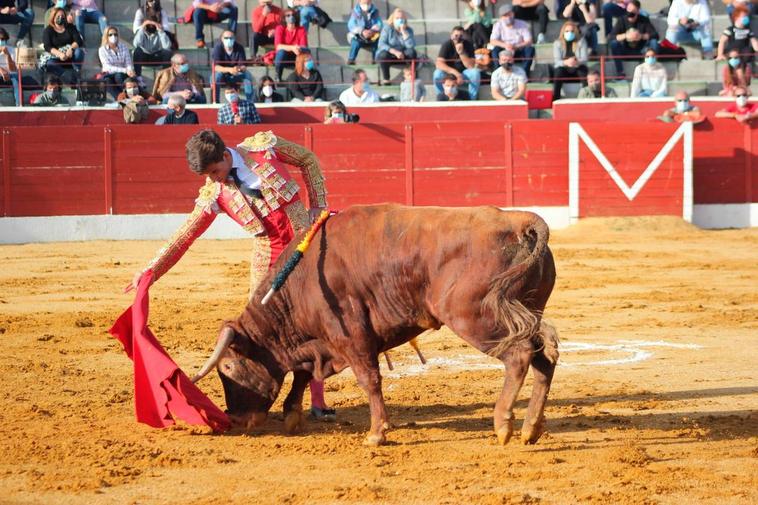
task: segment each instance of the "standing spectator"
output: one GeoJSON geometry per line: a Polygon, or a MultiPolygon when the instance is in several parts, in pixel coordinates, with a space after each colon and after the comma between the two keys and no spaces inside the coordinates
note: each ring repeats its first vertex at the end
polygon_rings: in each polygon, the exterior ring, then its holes
{"type": "Polygon", "coordinates": [[[484,47],[488,44],[491,34],[493,21],[485,0],[470,0],[464,10],[464,20],[465,18],[464,28],[475,49],[479,49],[484,47]]]}
{"type": "Polygon", "coordinates": [[[199,124],[199,120],[197,114],[190,110],[186,109],[186,102],[183,96],[179,94],[173,94],[168,100],[168,111],[166,115],[158,119],[155,124],[157,125],[178,124],[199,124]]]}
{"type": "Polygon", "coordinates": [[[19,28],[17,34],[17,44],[22,42],[29,32],[34,20],[34,12],[29,0],[0,0],[0,24],[18,24],[19,28]]]}
{"type": "Polygon", "coordinates": [[[348,22],[348,40],[351,46],[349,52],[347,64],[354,65],[359,51],[362,48],[370,50],[372,55],[372,64],[375,63],[379,37],[382,26],[382,22],[378,10],[371,0],[359,0],[351,12],[348,22]]]}
{"type": "Polygon", "coordinates": [[[749,96],[746,88],[737,86],[734,90],[733,96],[736,98],[736,103],[731,105],[725,109],[716,112],[715,117],[720,118],[732,118],[741,123],[747,123],[758,116],[758,104],[754,103],[748,103],[749,96]]]}
{"type": "Polygon", "coordinates": [[[241,99],[239,95],[239,86],[235,83],[226,83],[224,90],[225,102],[223,106],[219,108],[217,116],[217,123],[226,125],[249,124],[256,124],[262,121],[252,101],[241,99]]]}
{"type": "Polygon", "coordinates": [[[234,33],[226,29],[214,46],[212,53],[212,59],[215,73],[214,77],[215,83],[215,100],[218,102],[221,88],[226,84],[241,84],[247,100],[252,102],[254,93],[253,78],[246,68],[246,58],[244,46],[236,42],[234,33]]]}
{"type": "Polygon", "coordinates": [[[586,77],[588,71],[587,67],[588,53],[586,41],[580,35],[578,27],[571,21],[567,21],[562,25],[558,39],[553,44],[554,67],[555,71],[553,86],[553,99],[557,100],[561,98],[561,94],[563,83],[570,81],[576,82],[582,80],[586,77]]]}
{"type": "Polygon", "coordinates": [[[675,95],[675,107],[666,110],[658,119],[664,122],[674,122],[681,123],[687,121],[695,123],[701,123],[705,118],[701,113],[700,109],[692,104],[688,93],[684,91],[678,91],[675,95]]]}
{"type": "Polygon", "coordinates": [[[474,56],[474,49],[471,42],[463,38],[464,32],[462,26],[457,26],[452,29],[450,39],[441,45],[435,64],[436,68],[433,74],[433,82],[438,94],[443,92],[442,81],[448,73],[455,76],[458,84],[468,83],[468,95],[474,99],[478,96],[480,81],[480,72],[477,68],[474,56]]]}
{"type": "Polygon", "coordinates": [[[627,7],[631,0],[606,0],[606,2],[601,9],[604,20],[605,35],[608,42],[612,40],[611,34],[614,24],[614,18],[619,19],[625,16],[627,7]]]}
{"type": "Polygon", "coordinates": [[[659,35],[647,16],[640,15],[640,0],[631,0],[626,8],[626,16],[619,18],[610,35],[611,40],[610,45],[611,52],[615,59],[614,61],[617,78],[624,79],[623,56],[640,56],[644,54],[647,48],[651,48],[657,53],[659,35]]]}
{"type": "Polygon", "coordinates": [[[382,28],[377,48],[377,56],[381,68],[382,78],[380,85],[389,84],[390,80],[390,66],[397,64],[406,64],[417,58],[415,47],[416,45],[413,29],[407,25],[407,18],[405,13],[401,8],[396,8],[389,17],[382,28]]]}
{"type": "Polygon", "coordinates": [[[266,75],[261,80],[257,91],[256,98],[256,103],[280,103],[284,101],[284,98],[279,93],[275,91],[276,89],[275,81],[270,76],[266,75]]]}
{"type": "Polygon", "coordinates": [[[507,49],[500,52],[498,56],[499,60],[499,67],[492,73],[491,80],[491,93],[494,100],[502,101],[511,100],[520,100],[524,99],[526,89],[527,77],[524,71],[521,67],[514,64],[514,55],[513,51],[507,49]]]}
{"type": "Polygon", "coordinates": [[[523,21],[514,19],[513,6],[506,4],[499,7],[499,14],[500,18],[493,28],[490,40],[490,44],[494,46],[492,57],[499,62],[498,53],[504,49],[512,51],[516,59],[525,71],[528,78],[535,54],[535,50],[532,43],[532,38],[531,31],[528,24],[523,21]]]}
{"type": "Polygon", "coordinates": [[[361,69],[356,69],[353,74],[352,79],[352,86],[341,93],[338,99],[345,105],[359,105],[379,102],[379,96],[372,90],[368,81],[368,77],[365,71],[361,69]]]}
{"type": "Polygon", "coordinates": [[[297,11],[299,16],[301,26],[308,30],[311,22],[315,23],[322,28],[326,28],[332,21],[328,14],[319,7],[319,0],[287,0],[288,7],[289,7],[297,11]]]}
{"type": "Polygon", "coordinates": [[[749,94],[752,74],[751,65],[747,58],[741,57],[737,49],[731,49],[728,54],[727,64],[723,68],[722,78],[723,88],[719,93],[720,96],[734,96],[734,89],[741,88],[747,89],[749,94]]]}
{"type": "Polygon", "coordinates": [[[702,48],[704,59],[713,59],[713,43],[710,32],[711,15],[707,0],[673,0],[668,12],[666,38],[670,42],[678,45],[682,42],[695,40],[699,42],[702,48]]]}
{"type": "Polygon", "coordinates": [[[437,95],[437,101],[467,101],[471,99],[469,93],[465,90],[458,88],[456,75],[448,74],[443,80],[443,91],[437,95]]]}
{"type": "Polygon", "coordinates": [[[180,53],[175,53],[171,59],[171,66],[163,70],[158,73],[155,80],[152,94],[157,100],[167,103],[169,97],[178,94],[182,95],[186,102],[199,104],[206,103],[204,91],[204,81],[195,71],[191,69],[186,56],[180,53]]]}
{"type": "Polygon", "coordinates": [[[258,0],[259,4],[252,12],[251,16],[252,20],[252,57],[257,56],[258,47],[274,44],[275,33],[276,29],[282,22],[282,11],[280,7],[273,5],[273,0],[258,0]]]}
{"type": "Polygon", "coordinates": [[[665,67],[657,61],[656,52],[652,49],[648,49],[645,53],[645,58],[644,62],[635,67],[630,96],[633,98],[642,97],[660,97],[666,95],[667,87],[667,76],[665,67]]]}
{"type": "Polygon", "coordinates": [[[316,68],[314,60],[309,52],[301,52],[296,59],[294,72],[288,77],[289,87],[290,91],[293,97],[292,101],[297,102],[307,102],[322,101],[324,98],[324,86],[323,79],[320,73],[316,68]]]}
{"type": "Polygon", "coordinates": [[[548,18],[549,9],[544,4],[544,0],[513,0],[513,10],[517,19],[528,21],[538,21],[538,29],[537,44],[545,43],[545,34],[547,30],[548,18]]]}
{"type": "Polygon", "coordinates": [[[46,80],[45,91],[36,96],[33,101],[33,105],[38,106],[56,106],[60,105],[69,106],[70,104],[66,98],[62,96],[62,82],[60,78],[54,75],[49,75],[46,80]]]}
{"type": "Polygon", "coordinates": [[[119,33],[117,27],[108,26],[103,35],[98,53],[102,67],[101,74],[101,78],[105,83],[108,91],[115,99],[123,86],[124,80],[128,77],[136,77],[136,73],[134,69],[132,60],[127,46],[119,37],[119,33]]]}
{"type": "Polygon", "coordinates": [[[296,12],[290,8],[283,11],[282,22],[275,30],[275,51],[276,51],[274,63],[278,82],[282,80],[282,73],[285,66],[294,66],[294,62],[297,56],[303,51],[308,49],[307,31],[299,25],[296,12]]]}
{"type": "Polygon", "coordinates": [[[233,33],[236,33],[238,18],[238,10],[235,0],[193,0],[192,20],[195,27],[195,32],[196,46],[199,48],[205,48],[204,33],[204,28],[205,24],[219,22],[225,20],[228,22],[227,29],[233,33]]]}
{"type": "MultiPolygon", "coordinates": [[[[600,72],[596,70],[591,70],[587,75],[587,85],[580,90],[577,99],[590,99],[603,98],[602,91],[602,85],[600,72]]],[[[617,94],[613,88],[607,87],[606,89],[605,98],[616,98],[617,94]]]]}
{"type": "Polygon", "coordinates": [[[325,115],[324,124],[342,124],[346,122],[345,119],[347,114],[347,110],[344,104],[340,100],[335,100],[328,105],[325,111],[325,115]]]}
{"type": "Polygon", "coordinates": [[[85,23],[98,24],[101,37],[107,29],[109,25],[106,17],[98,8],[95,0],[73,0],[72,6],[71,10],[73,14],[76,27],[83,41],[85,40],[85,23]]]}
{"type": "Polygon", "coordinates": [[[561,18],[573,21],[579,28],[588,45],[592,55],[598,55],[598,36],[599,26],[596,22],[598,14],[598,0],[558,0],[558,10],[557,14],[559,19],[561,18]]]}
{"type": "Polygon", "coordinates": [[[148,0],[143,8],[136,11],[133,27],[135,34],[133,41],[134,48],[133,55],[134,68],[137,76],[142,76],[142,66],[159,66],[163,68],[169,67],[169,61],[172,55],[172,44],[168,29],[169,24],[165,11],[161,9],[158,0],[148,0]]]}
{"type": "MultiPolygon", "coordinates": [[[[171,43],[167,49],[177,50],[179,46],[175,35],[172,30],[173,26],[166,10],[162,8],[160,0],[144,0],[143,5],[135,11],[133,26],[133,32],[137,36],[139,29],[147,30],[150,35],[156,31],[161,31],[165,33],[171,43]],[[150,25],[154,26],[155,30],[151,29],[150,25]]],[[[168,58],[163,61],[167,62],[168,58]]]]}
{"type": "Polygon", "coordinates": [[[731,15],[732,24],[724,30],[719,39],[717,54],[717,59],[722,60],[726,59],[726,54],[733,49],[737,50],[741,56],[751,62],[753,58],[753,52],[758,52],[758,40],[750,27],[750,11],[745,6],[736,6],[731,15]]]}
{"type": "Polygon", "coordinates": [[[422,80],[417,76],[413,77],[414,68],[410,65],[403,68],[403,75],[404,79],[401,83],[400,88],[400,102],[422,102],[427,94],[422,80]]]}
{"type": "Polygon", "coordinates": [[[50,19],[50,24],[43,30],[43,44],[46,54],[41,57],[40,66],[46,73],[52,74],[61,78],[65,77],[68,84],[75,84],[79,79],[79,74],[84,57],[84,53],[82,49],[83,42],[78,31],[72,24],[67,23],[65,10],[61,8],[55,8],[50,19]]]}

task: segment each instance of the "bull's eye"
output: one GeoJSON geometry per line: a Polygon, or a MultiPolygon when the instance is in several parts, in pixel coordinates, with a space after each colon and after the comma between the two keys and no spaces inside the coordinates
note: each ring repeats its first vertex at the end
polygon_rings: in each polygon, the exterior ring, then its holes
{"type": "Polygon", "coordinates": [[[225,364],[224,365],[224,369],[228,371],[233,369],[233,364],[231,363],[227,363],[225,364]]]}

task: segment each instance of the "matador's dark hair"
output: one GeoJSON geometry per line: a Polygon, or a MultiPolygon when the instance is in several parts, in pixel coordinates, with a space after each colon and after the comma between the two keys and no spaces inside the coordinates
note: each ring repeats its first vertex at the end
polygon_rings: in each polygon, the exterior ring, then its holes
{"type": "Polygon", "coordinates": [[[192,136],[188,141],[186,145],[186,154],[190,170],[198,174],[204,174],[207,169],[208,165],[222,161],[226,147],[220,136],[213,129],[203,129],[192,136]]]}

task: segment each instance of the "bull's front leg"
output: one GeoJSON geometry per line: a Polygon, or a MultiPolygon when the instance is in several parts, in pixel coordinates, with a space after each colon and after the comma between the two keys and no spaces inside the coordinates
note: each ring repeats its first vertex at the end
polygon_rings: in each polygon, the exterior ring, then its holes
{"type": "Polygon", "coordinates": [[[365,445],[376,446],[384,444],[386,440],[385,432],[389,429],[389,422],[381,386],[382,378],[379,369],[378,356],[374,355],[365,363],[360,363],[352,364],[351,367],[355,374],[359,384],[366,392],[368,397],[371,420],[371,426],[368,434],[364,442],[365,445]]]}
{"type": "Polygon", "coordinates": [[[294,372],[293,382],[290,391],[284,401],[283,407],[284,415],[284,424],[286,433],[292,434],[303,429],[305,425],[305,418],[302,405],[304,393],[305,389],[312,377],[311,372],[301,370],[294,372]]]}

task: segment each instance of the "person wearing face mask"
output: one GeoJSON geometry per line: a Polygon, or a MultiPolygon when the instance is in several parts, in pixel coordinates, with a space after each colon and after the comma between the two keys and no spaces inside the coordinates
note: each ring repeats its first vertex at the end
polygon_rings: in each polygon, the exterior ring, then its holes
{"type": "Polygon", "coordinates": [[[284,101],[284,99],[281,94],[276,91],[276,87],[274,79],[267,75],[261,79],[256,95],[256,103],[280,103],[284,101]]]}
{"type": "Polygon", "coordinates": [[[67,23],[65,11],[60,8],[55,8],[50,19],[50,24],[43,30],[43,44],[45,52],[40,59],[40,68],[49,74],[57,75],[70,85],[78,82],[80,69],[84,59],[83,42],[79,33],[73,25],[67,23]]]}
{"type": "Polygon", "coordinates": [[[214,64],[215,80],[215,101],[218,102],[221,90],[226,84],[236,84],[241,86],[247,100],[252,102],[254,92],[253,77],[247,69],[245,62],[246,61],[245,48],[236,41],[236,37],[231,31],[225,30],[220,36],[213,49],[211,59],[214,64]]]}
{"type": "Polygon", "coordinates": [[[657,53],[659,35],[647,16],[640,14],[640,0],[630,0],[626,8],[626,15],[618,19],[609,37],[611,54],[614,58],[617,79],[625,79],[623,62],[625,56],[642,56],[649,47],[657,53]]]}
{"type": "Polygon", "coordinates": [[[705,117],[701,114],[700,109],[692,104],[688,93],[684,91],[678,91],[675,95],[675,106],[665,111],[658,119],[664,122],[675,122],[679,123],[687,121],[695,123],[699,123],[705,120],[705,117]]]}
{"type": "Polygon", "coordinates": [[[282,80],[282,74],[285,66],[289,67],[294,66],[294,62],[297,56],[308,49],[308,44],[307,33],[303,27],[299,25],[296,11],[289,9],[284,9],[282,17],[283,21],[281,25],[277,26],[275,33],[275,53],[274,64],[278,82],[282,80]]]}
{"type": "MultiPolygon", "coordinates": [[[[599,71],[595,70],[591,70],[587,75],[587,85],[580,90],[577,99],[590,99],[603,98],[601,76],[599,71]]],[[[616,98],[617,94],[613,88],[606,87],[605,94],[605,98],[616,98]]]]}
{"type": "Polygon", "coordinates": [[[193,0],[191,8],[191,18],[189,12],[185,13],[185,21],[194,23],[196,44],[197,48],[205,48],[204,33],[204,28],[205,24],[220,22],[227,19],[227,28],[231,33],[236,33],[238,18],[238,8],[236,4],[236,0],[193,0]]]}
{"type": "Polygon", "coordinates": [[[101,36],[105,33],[109,25],[108,20],[104,14],[99,9],[95,0],[73,0],[72,7],[72,11],[76,28],[84,41],[85,33],[85,24],[98,24],[101,36]]]}
{"type": "Polygon", "coordinates": [[[328,105],[325,112],[324,124],[341,124],[345,123],[345,118],[347,114],[347,110],[344,104],[340,100],[335,100],[328,105]]]}
{"type": "Polygon", "coordinates": [[[382,27],[382,21],[378,10],[371,0],[359,0],[351,12],[347,25],[348,31],[347,37],[350,44],[350,49],[347,62],[348,65],[354,65],[360,49],[362,48],[371,51],[371,63],[375,63],[379,38],[382,27]]]}
{"type": "Polygon", "coordinates": [[[34,12],[30,3],[28,0],[0,0],[0,24],[19,24],[19,29],[17,35],[17,42],[21,43],[29,32],[34,20],[34,12]]]}
{"type": "Polygon", "coordinates": [[[183,96],[177,94],[170,97],[167,104],[167,114],[156,121],[155,125],[186,124],[199,124],[199,119],[196,113],[186,108],[186,102],[183,96]]]}
{"type": "Polygon", "coordinates": [[[194,103],[199,104],[206,103],[204,88],[204,82],[201,76],[196,73],[190,66],[185,55],[181,53],[175,53],[171,59],[171,66],[159,72],[156,76],[152,93],[158,101],[166,103],[169,97],[174,94],[181,94],[188,103],[194,103]]]}
{"type": "Polygon", "coordinates": [[[448,75],[443,80],[443,91],[437,95],[437,101],[467,101],[472,99],[466,90],[458,88],[457,83],[457,78],[453,75],[448,75]]]}
{"type": "Polygon", "coordinates": [[[416,45],[413,29],[407,25],[407,17],[404,11],[400,8],[396,8],[389,17],[381,30],[377,48],[377,57],[381,68],[382,76],[381,85],[390,83],[390,66],[399,64],[404,65],[409,63],[417,58],[416,45]]]}
{"type": "Polygon", "coordinates": [[[65,13],[66,17],[66,22],[70,24],[74,24],[74,15],[72,10],[73,6],[73,0],[49,0],[47,4],[48,8],[45,12],[44,17],[44,23],[46,27],[51,22],[54,10],[58,8],[63,9],[65,13]]]}
{"type": "Polygon", "coordinates": [[[720,96],[733,96],[736,87],[742,87],[749,90],[751,81],[752,73],[751,69],[752,65],[747,62],[747,58],[742,58],[737,49],[731,49],[728,54],[727,64],[722,68],[722,78],[723,88],[719,93],[720,96]]]}
{"type": "Polygon", "coordinates": [[[490,40],[490,45],[494,46],[492,56],[495,61],[499,61],[499,52],[505,49],[512,51],[518,64],[523,68],[527,76],[529,77],[533,59],[535,55],[530,26],[525,22],[515,18],[512,5],[506,4],[499,7],[499,14],[500,18],[493,28],[490,40]]]}
{"type": "Polygon", "coordinates": [[[741,123],[747,123],[758,116],[758,103],[748,103],[749,95],[747,88],[737,86],[734,91],[735,103],[724,109],[716,112],[715,117],[720,118],[731,118],[736,120],[741,123]]]}
{"type": "Polygon", "coordinates": [[[133,41],[134,50],[132,54],[136,76],[142,76],[142,66],[158,66],[162,68],[168,67],[174,45],[172,41],[173,34],[170,30],[171,26],[166,13],[161,7],[159,0],[147,0],[142,8],[136,10],[133,26],[133,30],[135,34],[133,41]]]}
{"type": "Polygon", "coordinates": [[[558,38],[553,44],[554,68],[553,93],[553,101],[561,98],[562,87],[565,82],[577,82],[584,79],[587,74],[588,48],[585,40],[581,35],[577,26],[572,21],[567,21],[561,28],[558,38]]]}
{"type": "Polygon", "coordinates": [[[741,57],[751,63],[753,59],[753,53],[758,52],[758,40],[750,27],[750,11],[746,6],[736,6],[730,16],[732,24],[726,28],[720,36],[717,51],[717,60],[725,60],[727,53],[733,49],[737,50],[741,57]]]}
{"type": "Polygon", "coordinates": [[[488,3],[484,0],[471,0],[466,4],[463,17],[465,21],[463,26],[475,49],[479,49],[484,47],[488,44],[492,30],[493,20],[488,8],[488,3]]]}
{"type": "Polygon", "coordinates": [[[701,45],[704,59],[711,59],[713,55],[713,43],[710,32],[711,15],[707,0],[673,0],[668,13],[667,22],[668,26],[665,37],[670,42],[677,45],[689,41],[698,41],[701,45]]]}
{"type": "Polygon", "coordinates": [[[514,64],[514,56],[512,51],[508,50],[504,50],[499,53],[498,58],[499,67],[492,73],[491,80],[491,95],[494,100],[502,101],[513,100],[520,100],[524,99],[526,89],[527,79],[525,72],[522,68],[514,64]]]}
{"type": "Polygon", "coordinates": [[[372,90],[366,72],[361,69],[356,69],[352,76],[352,86],[343,91],[339,97],[339,101],[348,106],[376,103],[380,101],[377,93],[372,90]]]}
{"type": "Polygon", "coordinates": [[[217,123],[225,125],[252,124],[260,123],[261,119],[252,101],[245,100],[240,96],[239,87],[236,83],[227,83],[224,88],[224,99],[225,103],[219,108],[217,115],[217,123]]]}
{"type": "Polygon", "coordinates": [[[137,124],[147,122],[150,113],[149,106],[157,104],[156,99],[140,88],[139,83],[135,78],[129,77],[124,82],[124,87],[116,98],[117,103],[123,108],[123,113],[125,124],[137,124]]]}
{"type": "Polygon", "coordinates": [[[288,84],[293,102],[306,102],[323,101],[325,93],[324,84],[322,76],[316,67],[312,55],[308,52],[303,52],[297,56],[295,64],[295,70],[288,78],[288,84]]]}
{"type": "Polygon", "coordinates": [[[599,27],[596,21],[598,16],[600,0],[558,0],[557,5],[557,15],[558,19],[564,19],[573,21],[577,26],[585,39],[590,50],[590,55],[597,55],[599,50],[598,43],[598,35],[599,27]]]}
{"type": "Polygon", "coordinates": [[[104,32],[98,54],[102,67],[101,71],[102,75],[101,78],[106,84],[107,90],[115,99],[123,86],[124,80],[128,77],[136,77],[136,75],[129,50],[126,44],[120,40],[118,28],[109,26],[104,32]]]}
{"type": "Polygon", "coordinates": [[[645,58],[644,62],[635,67],[631,88],[630,96],[633,98],[648,97],[661,97],[666,95],[667,89],[667,73],[665,67],[657,61],[657,56],[655,50],[649,49],[645,52],[645,58]]]}
{"type": "Polygon", "coordinates": [[[63,82],[57,76],[51,75],[46,79],[45,91],[37,95],[31,103],[36,106],[69,106],[70,104],[66,98],[62,96],[62,88],[63,82]]]}
{"type": "Polygon", "coordinates": [[[443,93],[443,80],[448,74],[456,76],[458,86],[468,83],[468,93],[474,100],[478,95],[481,77],[481,72],[476,66],[474,48],[470,41],[463,39],[464,31],[462,26],[454,26],[451,32],[450,39],[442,44],[435,62],[435,70],[433,74],[433,83],[438,93],[443,93]]]}

